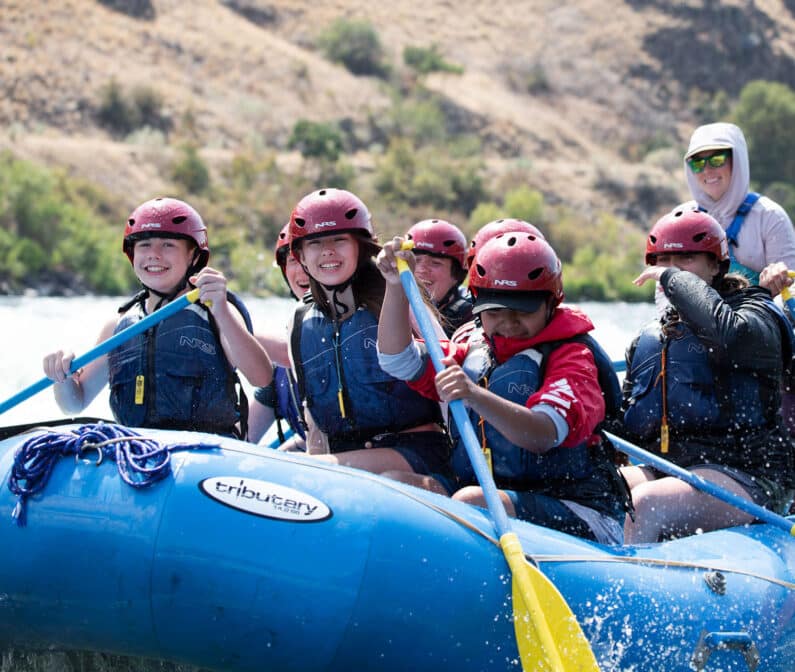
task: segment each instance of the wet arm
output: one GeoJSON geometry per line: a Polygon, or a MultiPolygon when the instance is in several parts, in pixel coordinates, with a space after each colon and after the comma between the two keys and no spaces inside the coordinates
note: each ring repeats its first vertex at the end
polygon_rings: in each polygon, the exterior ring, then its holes
{"type": "Polygon", "coordinates": [[[290,368],[291,364],[289,358],[289,348],[287,340],[284,336],[279,336],[272,334],[266,334],[257,332],[255,336],[258,341],[264,348],[268,354],[273,364],[287,368],[290,368]]]}
{"type": "Polygon", "coordinates": [[[258,386],[266,386],[271,382],[273,374],[273,368],[271,360],[262,344],[251,334],[247,330],[242,319],[232,314],[226,301],[225,309],[213,310],[214,316],[220,332],[223,349],[231,365],[241,371],[251,385],[258,386]]]}
{"type": "MultiPolygon", "coordinates": [[[[108,382],[109,374],[107,355],[102,355],[86,365],[70,376],[66,375],[74,356],[63,358],[61,375],[53,376],[52,370],[48,371],[45,364],[45,373],[54,380],[53,387],[55,400],[62,412],[66,414],[76,414],[81,412],[89,405],[108,382]]],[[[97,340],[97,344],[102,343],[113,335],[116,324],[115,319],[108,322],[101,331],[97,340]]]]}
{"type": "Polygon", "coordinates": [[[410,321],[409,303],[402,286],[397,268],[396,258],[399,256],[405,259],[413,266],[413,255],[409,252],[400,250],[402,239],[397,237],[391,241],[386,243],[378,256],[377,263],[379,269],[386,281],[385,294],[379,319],[378,332],[378,346],[379,352],[389,355],[394,355],[403,352],[413,340],[410,321]]]}

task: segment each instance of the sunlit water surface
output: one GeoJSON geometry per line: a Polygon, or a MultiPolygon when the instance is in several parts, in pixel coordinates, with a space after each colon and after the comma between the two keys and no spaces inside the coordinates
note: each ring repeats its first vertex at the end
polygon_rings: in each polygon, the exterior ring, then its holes
{"type": "MultiPolygon", "coordinates": [[[[5,400],[43,377],[41,362],[44,355],[58,349],[71,349],[79,356],[91,349],[104,322],[112,317],[124,299],[103,297],[75,298],[0,297],[0,315],[2,355],[0,359],[0,400],[5,400]]],[[[591,318],[596,327],[594,335],[613,359],[622,359],[625,348],[638,328],[654,314],[654,306],[649,304],[603,303],[584,303],[579,305],[591,318]]],[[[295,305],[292,300],[277,298],[260,299],[249,298],[245,301],[251,313],[255,329],[278,334],[284,329],[295,305]]],[[[53,397],[52,390],[48,388],[0,416],[0,427],[62,417],[53,397]]],[[[106,389],[85,410],[83,414],[111,418],[106,389]]]]}

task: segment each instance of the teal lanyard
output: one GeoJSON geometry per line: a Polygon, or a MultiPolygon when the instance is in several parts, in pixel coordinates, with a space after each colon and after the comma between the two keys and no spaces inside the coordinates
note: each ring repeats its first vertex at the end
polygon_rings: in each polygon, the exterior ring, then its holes
{"type": "Polygon", "coordinates": [[[346,418],[346,411],[344,401],[343,378],[341,362],[341,358],[340,335],[337,323],[335,321],[335,329],[332,341],[334,349],[336,369],[338,380],[338,387],[337,394],[339,407],[342,419],[346,418]]]}

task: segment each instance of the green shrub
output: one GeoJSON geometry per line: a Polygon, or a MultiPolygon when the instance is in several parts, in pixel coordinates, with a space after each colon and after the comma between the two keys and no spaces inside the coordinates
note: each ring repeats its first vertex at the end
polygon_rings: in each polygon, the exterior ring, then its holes
{"type": "Polygon", "coordinates": [[[352,73],[358,75],[370,75],[380,77],[387,77],[390,68],[383,62],[384,54],[380,39],[374,27],[368,21],[351,21],[344,19],[337,19],[320,35],[318,43],[328,59],[334,62],[342,64],[352,73]]]}
{"type": "Polygon", "coordinates": [[[135,283],[135,277],[130,264],[120,255],[120,244],[121,232],[116,225],[109,226],[94,214],[69,203],[63,205],[59,230],[60,234],[58,243],[53,250],[51,258],[51,268],[80,279],[82,283],[94,290],[109,294],[123,294],[128,292],[135,283]]]}
{"type": "Polygon", "coordinates": [[[552,92],[552,87],[544,65],[536,61],[513,61],[504,64],[502,68],[510,88],[519,93],[541,96],[552,92]]]}
{"type": "Polygon", "coordinates": [[[449,176],[454,196],[454,202],[448,203],[448,207],[452,207],[467,214],[473,210],[479,202],[488,197],[488,191],[483,176],[482,163],[473,161],[460,161],[455,164],[457,168],[449,176]]]}
{"type": "Polygon", "coordinates": [[[197,147],[193,144],[187,143],[180,148],[179,155],[172,168],[172,178],[190,193],[195,194],[200,194],[206,191],[210,185],[210,174],[207,166],[200,156],[197,147]]]}
{"type": "Polygon", "coordinates": [[[427,205],[440,210],[445,209],[467,213],[488,196],[481,175],[482,165],[476,159],[455,160],[448,156],[439,146],[430,146],[419,150],[407,139],[394,140],[376,168],[375,185],[378,192],[390,203],[412,206],[427,205]]]}
{"type": "Polygon", "coordinates": [[[552,88],[548,76],[544,67],[540,64],[536,64],[524,74],[524,88],[526,92],[532,95],[541,95],[551,92],[552,88]]]}
{"type": "Polygon", "coordinates": [[[544,229],[545,235],[564,263],[564,284],[568,298],[575,300],[637,301],[650,299],[653,294],[653,286],[636,287],[632,282],[643,267],[643,245],[646,234],[631,226],[627,221],[603,212],[594,222],[583,222],[582,216],[560,207],[544,229]]]}
{"type": "Polygon", "coordinates": [[[637,256],[623,252],[617,253],[605,250],[599,251],[591,245],[585,245],[576,252],[572,261],[564,266],[564,286],[568,300],[615,301],[646,301],[652,299],[654,288],[653,283],[647,283],[642,287],[636,287],[632,282],[639,272],[637,256]]]}
{"type": "Polygon", "coordinates": [[[138,19],[145,19],[150,20],[155,18],[156,12],[151,0],[97,0],[103,5],[117,11],[138,19]]]}
{"type": "Polygon", "coordinates": [[[471,210],[468,224],[470,229],[475,232],[484,225],[492,221],[503,218],[512,218],[521,219],[536,225],[543,221],[544,211],[544,199],[542,194],[525,186],[521,186],[510,190],[506,194],[502,205],[492,202],[479,200],[471,210]]]}
{"type": "Polygon", "coordinates": [[[433,45],[429,48],[410,46],[405,47],[403,53],[403,59],[405,64],[422,74],[438,71],[449,72],[459,74],[463,73],[463,67],[447,62],[439,52],[437,45],[433,45]]]}
{"type": "Polygon", "coordinates": [[[12,278],[16,280],[24,280],[40,273],[47,266],[47,255],[39,244],[29,239],[21,238],[16,240],[7,252],[4,261],[7,270],[12,278]]]}
{"type": "Polygon", "coordinates": [[[766,187],[765,191],[765,195],[775,201],[784,208],[791,219],[795,220],[795,187],[793,184],[781,182],[773,182],[766,187]]]}
{"type": "Polygon", "coordinates": [[[526,221],[537,225],[543,221],[544,211],[544,198],[541,193],[526,186],[521,186],[510,191],[505,195],[504,204],[504,209],[506,216],[526,221]]]}
{"type": "Polygon", "coordinates": [[[730,111],[729,97],[725,90],[719,90],[713,93],[701,87],[695,87],[689,91],[688,105],[687,106],[694,114],[699,124],[711,123],[718,119],[726,118],[730,111]]]}
{"type": "Polygon", "coordinates": [[[287,146],[292,149],[298,149],[304,157],[322,158],[333,162],[337,160],[343,150],[343,139],[341,133],[330,124],[314,122],[302,119],[294,124],[287,146]]]}
{"type": "Polygon", "coordinates": [[[137,126],[137,115],[135,110],[126,99],[118,82],[115,78],[100,89],[100,100],[97,112],[97,119],[100,125],[108,129],[112,134],[123,137],[130,133],[137,126]]]}
{"type": "Polygon", "coordinates": [[[470,214],[468,221],[468,228],[472,233],[472,237],[481,227],[490,222],[505,216],[503,209],[497,204],[493,202],[479,202],[470,214]]]}
{"type": "Polygon", "coordinates": [[[317,170],[317,176],[314,184],[323,185],[330,185],[342,189],[352,189],[355,182],[356,175],[356,171],[350,163],[341,158],[334,161],[321,159],[316,166],[317,170]]]}
{"type": "Polygon", "coordinates": [[[747,140],[752,179],[764,188],[767,184],[777,181],[788,183],[795,183],[795,135],[792,130],[795,126],[795,91],[783,83],[756,80],[746,85],[742,90],[733,114],[737,124],[742,128],[747,140]]]}
{"type": "Polygon", "coordinates": [[[171,129],[172,121],[163,111],[163,103],[162,96],[149,86],[136,86],[129,95],[126,95],[117,81],[114,77],[110,82],[101,88],[99,94],[100,99],[96,113],[99,124],[107,129],[114,135],[118,137],[125,137],[138,128],[148,127],[166,132],[171,129]]]}
{"type": "Polygon", "coordinates": [[[416,99],[409,99],[405,100],[396,100],[390,111],[390,128],[386,130],[390,136],[410,139],[418,144],[443,143],[447,138],[447,133],[445,116],[437,100],[433,99],[420,100],[416,99]]]}
{"type": "Polygon", "coordinates": [[[645,159],[647,155],[654,151],[674,146],[678,143],[666,131],[659,129],[650,133],[642,134],[630,142],[625,143],[621,149],[621,153],[629,160],[633,162],[639,162],[645,159]]]}
{"type": "Polygon", "coordinates": [[[130,95],[131,100],[130,104],[134,112],[135,116],[136,127],[148,127],[166,132],[170,130],[172,126],[172,119],[164,113],[163,109],[164,103],[161,94],[150,87],[146,86],[137,86],[132,91],[130,95]]]}
{"type": "Polygon", "coordinates": [[[117,294],[127,291],[134,285],[129,263],[120,263],[120,228],[117,222],[119,206],[106,194],[97,188],[58,172],[49,171],[28,162],[19,160],[7,152],[0,154],[0,231],[0,276],[13,279],[20,286],[36,286],[47,273],[61,273],[75,287],[88,287],[94,291],[117,294]],[[111,222],[106,218],[111,212],[111,222]]]}

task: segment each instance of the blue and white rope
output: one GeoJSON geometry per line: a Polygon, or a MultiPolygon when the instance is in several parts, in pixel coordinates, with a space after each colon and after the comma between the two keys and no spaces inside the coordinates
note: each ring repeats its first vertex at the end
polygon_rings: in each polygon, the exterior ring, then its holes
{"type": "Polygon", "coordinates": [[[218,444],[178,444],[162,446],[157,440],[143,437],[126,427],[110,423],[87,424],[66,433],[51,432],[31,437],[17,450],[8,483],[10,491],[19,498],[11,515],[20,527],[25,525],[27,500],[43,491],[59,458],[74,455],[76,460],[85,454],[95,451],[97,455],[96,466],[100,465],[105,458],[115,461],[122,481],[135,488],[144,488],[163,479],[171,473],[170,455],[173,450],[184,450],[218,448],[218,444]]]}

